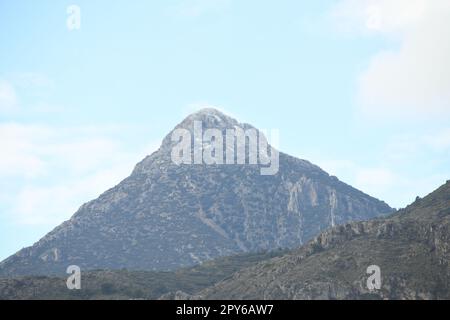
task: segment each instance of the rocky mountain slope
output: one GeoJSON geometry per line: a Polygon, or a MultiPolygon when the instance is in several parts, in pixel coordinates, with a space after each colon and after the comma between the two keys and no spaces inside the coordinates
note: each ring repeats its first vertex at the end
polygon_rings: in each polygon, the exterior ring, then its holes
{"type": "MultiPolygon", "coordinates": [[[[292,157],[283,153],[279,153],[279,171],[274,175],[261,175],[261,165],[242,164],[238,165],[175,164],[172,160],[171,153],[175,145],[169,132],[158,150],[138,164],[130,176],[95,200],[85,204],[67,221],[56,228],[32,246],[24,249],[0,263],[0,276],[63,274],[69,265],[78,265],[84,270],[100,269],[171,270],[200,263],[218,257],[231,255],[235,253],[298,247],[329,227],[350,221],[365,220],[390,213],[392,209],[386,204],[359,191],[331,176],[310,162],[292,157]]],[[[195,123],[200,121],[204,129],[213,128],[225,133],[227,129],[240,128],[244,130],[254,128],[247,124],[242,124],[214,109],[204,109],[188,117],[175,128],[193,131],[195,123]]]]}
{"type": "Polygon", "coordinates": [[[193,294],[222,280],[229,277],[238,270],[286,253],[285,251],[270,252],[249,253],[220,258],[199,265],[170,272],[158,271],[151,271],[101,270],[91,271],[81,274],[81,290],[68,290],[66,283],[68,275],[56,277],[38,276],[29,276],[13,278],[0,278],[0,300],[117,300],[140,299],[157,299],[163,296],[168,299],[172,299],[177,291],[185,294],[193,294]]]}
{"type": "MultiPolygon", "coordinates": [[[[351,223],[333,228],[317,237],[305,246],[286,255],[266,261],[236,273],[233,277],[205,290],[193,298],[198,299],[450,299],[450,181],[424,199],[419,199],[407,208],[399,211],[390,217],[366,222],[351,223]],[[367,286],[367,266],[378,265],[381,272],[381,286],[379,290],[369,290],[367,286]]],[[[178,296],[183,297],[179,292],[178,296]]]]}

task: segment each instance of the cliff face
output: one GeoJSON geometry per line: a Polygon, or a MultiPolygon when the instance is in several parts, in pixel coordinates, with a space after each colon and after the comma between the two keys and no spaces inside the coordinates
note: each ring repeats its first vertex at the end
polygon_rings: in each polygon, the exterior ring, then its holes
{"type": "MultiPolygon", "coordinates": [[[[298,247],[331,226],[357,220],[366,220],[392,212],[389,206],[341,182],[311,163],[280,153],[279,158],[279,171],[274,175],[261,175],[261,165],[255,164],[236,165],[175,164],[170,156],[174,145],[170,133],[164,140],[159,150],[146,158],[136,166],[132,174],[118,185],[102,194],[99,198],[83,205],[69,221],[63,223],[31,247],[23,249],[0,264],[0,276],[64,273],[68,265],[77,265],[84,269],[109,269],[170,270],[222,256],[243,252],[251,252],[263,249],[290,248],[298,247]]],[[[195,122],[201,122],[205,128],[214,128],[223,132],[237,127],[245,130],[253,127],[241,123],[215,110],[207,109],[191,115],[175,128],[192,132],[195,122]]]]}
{"type": "Polygon", "coordinates": [[[282,257],[269,260],[258,265],[238,272],[232,278],[202,292],[194,298],[209,299],[397,299],[450,299],[450,181],[424,199],[419,199],[407,208],[399,211],[390,217],[366,222],[351,223],[333,228],[319,235],[305,246],[282,257]],[[377,290],[369,290],[367,286],[367,266],[377,265],[381,272],[381,288],[377,290]]]}

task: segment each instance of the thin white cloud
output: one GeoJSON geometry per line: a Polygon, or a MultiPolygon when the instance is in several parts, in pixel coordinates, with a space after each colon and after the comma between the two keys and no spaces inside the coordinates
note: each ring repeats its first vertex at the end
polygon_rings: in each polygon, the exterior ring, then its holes
{"type": "Polygon", "coordinates": [[[45,171],[45,163],[42,158],[42,154],[36,150],[35,142],[43,139],[46,140],[49,134],[49,130],[43,126],[29,125],[25,126],[11,123],[12,124],[0,124],[0,148],[2,155],[0,158],[0,178],[18,176],[28,178],[36,177],[45,171]]]}
{"type": "Polygon", "coordinates": [[[386,147],[383,155],[385,159],[401,163],[410,159],[417,159],[421,155],[427,155],[434,159],[441,159],[445,161],[450,161],[450,158],[446,155],[450,155],[450,128],[446,128],[425,134],[405,134],[392,137],[391,140],[386,147]]]}
{"type": "Polygon", "coordinates": [[[1,76],[0,81],[0,112],[7,115],[13,115],[18,116],[26,114],[41,113],[50,113],[62,111],[64,108],[59,105],[54,105],[50,103],[45,99],[55,86],[54,82],[44,74],[29,72],[23,72],[21,73],[13,73],[1,76]],[[32,97],[34,102],[30,104],[25,103],[23,97],[32,97]]]}
{"type": "Polygon", "coordinates": [[[395,207],[403,207],[411,203],[417,195],[423,197],[444,183],[450,176],[450,128],[430,130],[426,133],[406,133],[392,136],[379,155],[370,159],[360,160],[355,159],[349,160],[323,158],[323,155],[312,155],[307,157],[326,171],[344,181],[368,194],[383,200],[395,207]]]}
{"type": "MultiPolygon", "coordinates": [[[[0,123],[0,193],[1,205],[0,217],[21,225],[43,225],[51,227],[69,218],[81,204],[96,197],[102,192],[112,187],[129,175],[137,162],[156,149],[157,145],[153,143],[140,150],[132,150],[119,138],[121,133],[130,128],[114,125],[78,126],[73,127],[30,124],[9,121],[0,123]]],[[[59,111],[63,109],[47,103],[45,97],[55,84],[44,75],[33,73],[15,73],[7,76],[8,81],[0,79],[0,112],[17,115],[59,111]],[[21,94],[32,98],[33,104],[24,105],[18,102],[21,94]]]]}
{"type": "MultiPolygon", "coordinates": [[[[427,0],[340,0],[333,8],[331,14],[338,26],[340,31],[351,33],[355,33],[370,34],[368,33],[400,34],[408,30],[422,20],[427,9],[427,0]]],[[[436,2],[442,1],[438,0],[436,2]]]]}
{"type": "Polygon", "coordinates": [[[367,68],[360,76],[358,100],[360,110],[364,115],[391,118],[407,118],[440,117],[450,115],[450,41],[450,1],[444,0],[341,0],[332,12],[342,30],[367,34],[379,35],[398,42],[398,48],[382,51],[373,56],[367,68]]]}
{"type": "Polygon", "coordinates": [[[135,164],[148,154],[157,148],[154,143],[142,150],[131,150],[122,142],[115,138],[122,128],[113,126],[81,127],[55,127],[14,123],[0,124],[0,149],[3,153],[0,162],[0,196],[9,208],[8,212],[0,212],[4,216],[19,224],[33,225],[37,224],[54,225],[70,217],[81,204],[96,197],[102,192],[112,187],[130,174],[135,164]]]}
{"type": "Polygon", "coordinates": [[[40,73],[32,72],[19,72],[8,75],[12,82],[21,87],[26,88],[53,88],[55,84],[54,85],[54,81],[44,74],[40,73]]]}
{"type": "Polygon", "coordinates": [[[355,184],[357,187],[368,192],[378,193],[382,190],[386,190],[386,188],[390,188],[398,179],[394,173],[390,170],[386,168],[362,168],[356,171],[355,184]]]}
{"type": "Polygon", "coordinates": [[[18,104],[18,99],[16,93],[16,91],[14,87],[10,82],[3,80],[0,79],[0,112],[9,112],[15,110],[18,104]]]}
{"type": "Polygon", "coordinates": [[[435,134],[431,134],[427,135],[423,138],[425,144],[437,152],[449,152],[450,150],[450,128],[447,128],[442,130],[435,134]]]}
{"type": "Polygon", "coordinates": [[[316,159],[313,161],[330,174],[334,175],[358,189],[370,195],[389,202],[392,205],[398,205],[399,202],[389,196],[390,193],[397,185],[402,183],[403,178],[398,176],[388,164],[384,166],[365,166],[350,160],[340,160],[316,159]]]}
{"type": "Polygon", "coordinates": [[[321,160],[317,157],[313,162],[318,164],[324,170],[336,176],[343,181],[364,192],[370,195],[387,202],[391,206],[397,208],[405,207],[414,201],[415,197],[419,196],[423,197],[444,183],[448,178],[445,173],[430,174],[427,170],[420,170],[413,174],[404,170],[403,166],[406,164],[410,167],[411,163],[404,159],[403,162],[386,161],[382,164],[373,166],[361,164],[356,161],[330,161],[327,159],[321,160]]]}
{"type": "Polygon", "coordinates": [[[67,219],[84,203],[96,197],[105,191],[118,183],[129,174],[131,166],[129,163],[119,164],[116,163],[105,169],[96,168],[94,173],[80,177],[77,179],[69,179],[63,182],[55,183],[48,186],[37,184],[26,185],[15,197],[11,209],[11,213],[14,223],[25,225],[56,225],[67,219]]]}

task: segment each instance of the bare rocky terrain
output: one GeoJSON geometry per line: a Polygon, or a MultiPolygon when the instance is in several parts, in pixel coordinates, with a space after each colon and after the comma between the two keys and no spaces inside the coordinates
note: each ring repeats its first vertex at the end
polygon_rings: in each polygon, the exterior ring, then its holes
{"type": "Polygon", "coordinates": [[[82,290],[67,290],[65,277],[31,276],[0,279],[0,299],[173,299],[177,300],[194,299],[400,299],[450,299],[450,181],[436,191],[388,217],[365,222],[350,223],[332,228],[322,233],[304,246],[293,250],[242,254],[210,261],[194,267],[180,269],[173,272],[110,270],[91,271],[82,274],[82,290]],[[369,276],[366,272],[369,265],[379,265],[381,272],[381,285],[379,290],[369,290],[366,283],[369,276]]]}
{"type": "MultiPolygon", "coordinates": [[[[256,164],[226,165],[187,164],[177,165],[170,159],[174,143],[170,132],[158,150],[137,165],[130,176],[96,199],[85,204],[67,221],[61,224],[32,246],[22,250],[0,263],[0,277],[11,277],[25,275],[53,275],[64,274],[68,265],[78,265],[83,270],[107,269],[150,270],[166,271],[194,265],[215,258],[241,253],[299,247],[330,227],[353,221],[367,220],[392,213],[392,209],[386,204],[344,183],[307,161],[298,159],[283,153],[279,153],[279,171],[274,175],[261,175],[261,165],[256,164]]],[[[254,127],[239,122],[214,109],[205,109],[189,116],[175,128],[193,131],[194,121],[201,121],[204,129],[215,128],[225,133],[227,129],[239,128],[246,130],[254,127]]]]}
{"type": "Polygon", "coordinates": [[[408,207],[397,212],[390,217],[364,222],[351,223],[333,228],[321,234],[306,245],[283,256],[274,258],[237,272],[230,278],[202,291],[198,295],[189,297],[195,299],[385,299],[450,299],[450,180],[445,185],[423,199],[419,199],[408,207]],[[368,278],[367,266],[378,265],[381,271],[381,288],[377,290],[369,290],[366,283],[368,278]]]}

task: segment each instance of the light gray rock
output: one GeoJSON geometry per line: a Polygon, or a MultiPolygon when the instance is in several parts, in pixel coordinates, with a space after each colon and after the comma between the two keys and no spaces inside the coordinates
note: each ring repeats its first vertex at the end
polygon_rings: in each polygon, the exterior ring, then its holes
{"type": "MultiPolygon", "coordinates": [[[[333,177],[309,162],[280,152],[280,171],[274,176],[261,176],[259,165],[175,165],[171,159],[171,151],[174,144],[169,133],[158,150],[138,164],[130,176],[95,200],[85,204],[67,221],[60,225],[31,247],[22,250],[0,263],[0,276],[6,277],[35,274],[64,274],[68,265],[79,265],[82,270],[93,269],[172,270],[222,256],[226,256],[241,252],[298,247],[332,225],[339,225],[351,221],[366,220],[393,212],[388,205],[357,190],[333,177]]],[[[192,131],[194,121],[202,121],[204,128],[232,129],[237,126],[245,130],[253,127],[241,123],[213,109],[206,109],[191,115],[176,127],[192,131]]]]}
{"type": "Polygon", "coordinates": [[[446,184],[425,198],[417,201],[405,209],[401,210],[387,218],[382,218],[367,222],[355,222],[332,228],[316,237],[306,245],[283,256],[264,261],[255,266],[240,270],[231,277],[191,297],[191,299],[275,299],[327,300],[332,299],[450,299],[450,181],[446,184]],[[371,291],[367,285],[368,276],[367,267],[377,265],[381,272],[381,287],[371,291]]]}

